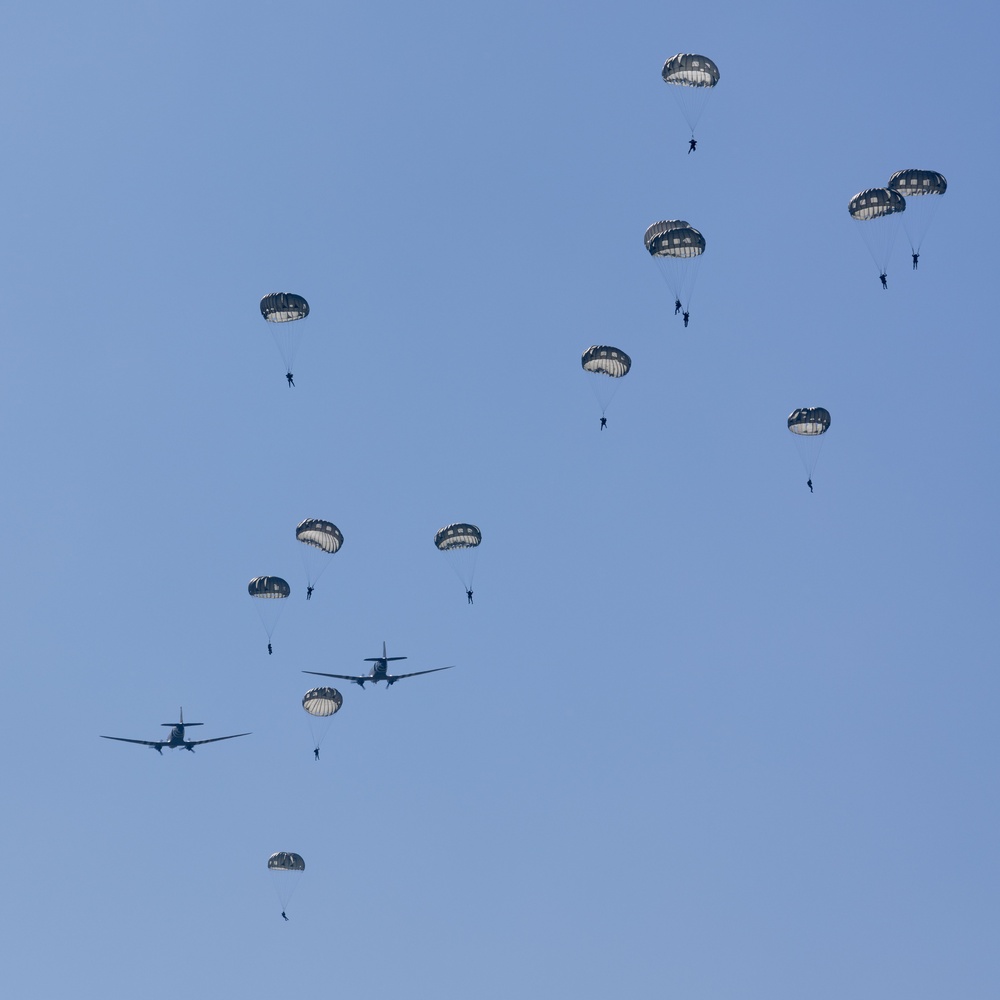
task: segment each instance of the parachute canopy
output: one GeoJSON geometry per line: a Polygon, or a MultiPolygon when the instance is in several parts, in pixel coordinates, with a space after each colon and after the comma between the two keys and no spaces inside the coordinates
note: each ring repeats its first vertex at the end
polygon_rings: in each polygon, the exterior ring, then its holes
{"type": "Polygon", "coordinates": [[[454,523],[441,528],[435,535],[434,543],[439,550],[444,551],[455,549],[476,547],[481,543],[482,537],[480,529],[476,526],[468,523],[454,523]]]}
{"type": "Polygon", "coordinates": [[[267,863],[268,869],[280,871],[304,871],[305,867],[304,860],[300,855],[289,852],[276,852],[270,856],[267,863]]]}
{"type": "Polygon", "coordinates": [[[344,540],[341,532],[332,522],[309,518],[302,521],[296,528],[296,540],[330,554],[336,553],[342,545],[344,540]]]}
{"type": "Polygon", "coordinates": [[[943,194],[947,189],[947,182],[943,175],[934,171],[918,169],[907,169],[895,172],[890,178],[886,188],[906,197],[934,194],[943,194]]]}
{"type": "Polygon", "coordinates": [[[821,407],[806,407],[794,410],[788,417],[788,429],[795,434],[805,436],[814,436],[823,434],[829,429],[831,418],[829,411],[821,407]]]}
{"type": "Polygon", "coordinates": [[[698,54],[680,53],[667,59],[661,72],[664,83],[686,87],[705,88],[715,87],[720,78],[718,67],[710,58],[698,54]]]}
{"type": "Polygon", "coordinates": [[[270,293],[262,298],[260,302],[260,308],[263,318],[269,322],[280,323],[288,322],[305,318],[309,313],[309,306],[305,298],[293,293],[270,293]]]}
{"type": "Polygon", "coordinates": [[[905,198],[896,191],[889,188],[875,188],[864,190],[855,195],[849,202],[849,212],[852,218],[861,221],[876,219],[904,211],[906,207],[905,198]]]}
{"type": "Polygon", "coordinates": [[[251,597],[268,599],[281,598],[287,598],[290,594],[290,585],[284,580],[275,576],[260,576],[252,579],[248,585],[248,591],[251,597]]]}
{"type": "Polygon", "coordinates": [[[619,349],[614,347],[594,345],[588,348],[582,355],[582,366],[586,371],[606,375],[616,379],[628,373],[632,364],[629,356],[619,349]]]}
{"type": "Polygon", "coordinates": [[[705,239],[701,233],[682,220],[663,220],[650,225],[644,235],[644,244],[648,252],[654,257],[689,258],[701,255],[706,247],[705,239]]]}
{"type": "Polygon", "coordinates": [[[330,687],[317,687],[306,692],[302,700],[302,705],[306,712],[313,716],[320,717],[327,717],[333,715],[342,707],[343,699],[339,691],[330,687]]]}

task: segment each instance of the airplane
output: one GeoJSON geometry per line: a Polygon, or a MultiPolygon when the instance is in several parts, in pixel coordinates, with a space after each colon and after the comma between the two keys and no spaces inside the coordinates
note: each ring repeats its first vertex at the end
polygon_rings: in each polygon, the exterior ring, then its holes
{"type": "Polygon", "coordinates": [[[373,662],[374,666],[369,674],[364,676],[344,675],[312,671],[301,671],[310,674],[347,680],[357,684],[363,689],[366,682],[376,684],[380,681],[385,681],[388,687],[402,679],[452,668],[451,666],[397,675],[390,675],[387,671],[387,664],[391,661],[403,660],[407,658],[402,656],[388,657],[386,653],[386,643],[383,641],[383,653],[381,657],[365,658],[365,662],[373,662]]]}
{"type": "Polygon", "coordinates": [[[162,724],[160,725],[173,727],[168,739],[161,741],[150,741],[107,736],[100,736],[103,738],[139,744],[154,748],[161,756],[163,747],[171,749],[183,748],[193,753],[196,745],[220,741],[247,735],[251,733],[235,734],[230,736],[201,740],[185,740],[185,728],[203,723],[183,723],[183,709],[180,708],[180,722],[162,724]]]}

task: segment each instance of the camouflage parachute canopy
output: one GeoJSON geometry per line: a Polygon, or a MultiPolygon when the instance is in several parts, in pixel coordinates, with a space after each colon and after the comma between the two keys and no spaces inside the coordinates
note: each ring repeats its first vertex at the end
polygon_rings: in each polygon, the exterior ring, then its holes
{"type": "Polygon", "coordinates": [[[931,194],[943,194],[947,189],[947,182],[943,175],[934,171],[918,169],[908,169],[895,172],[891,177],[887,185],[889,189],[907,197],[931,194]]]}
{"type": "Polygon", "coordinates": [[[267,322],[282,323],[297,320],[304,318],[309,314],[309,306],[305,298],[293,293],[270,293],[262,298],[260,302],[260,308],[262,315],[267,322]]]}
{"type": "Polygon", "coordinates": [[[342,695],[337,689],[329,687],[317,687],[306,692],[302,700],[304,710],[311,715],[319,717],[327,717],[333,715],[342,707],[343,701],[342,695]]]}
{"type": "Polygon", "coordinates": [[[596,345],[588,348],[582,355],[582,367],[587,371],[607,375],[613,378],[621,377],[629,372],[631,365],[631,358],[618,348],[607,346],[596,345]]]}
{"type": "Polygon", "coordinates": [[[467,523],[454,523],[441,528],[435,535],[434,543],[439,550],[446,551],[453,549],[474,547],[480,545],[482,538],[481,531],[477,526],[467,523]]]}
{"type": "Polygon", "coordinates": [[[720,78],[718,67],[710,58],[698,54],[680,53],[667,59],[661,72],[662,79],[665,83],[688,87],[702,88],[715,86],[720,78]]]}
{"type": "Polygon", "coordinates": [[[794,410],[789,416],[787,421],[788,429],[794,434],[806,436],[813,436],[825,433],[831,422],[831,417],[829,411],[821,407],[807,407],[794,410]]]}
{"type": "Polygon", "coordinates": [[[688,258],[697,256],[703,253],[706,247],[706,241],[701,233],[682,220],[662,220],[651,225],[644,234],[644,244],[647,250],[652,256],[678,258],[688,258]]]}
{"type": "Polygon", "coordinates": [[[250,596],[257,598],[287,598],[290,594],[290,585],[284,580],[275,576],[260,576],[252,579],[247,586],[250,596]]]}
{"type": "Polygon", "coordinates": [[[864,190],[855,195],[849,202],[849,212],[852,218],[861,221],[871,220],[904,211],[906,207],[905,197],[890,188],[874,188],[864,190]]]}
{"type": "Polygon", "coordinates": [[[270,870],[283,871],[305,871],[305,866],[303,858],[299,854],[288,852],[276,852],[269,857],[267,864],[270,870]]]}
{"type": "Polygon", "coordinates": [[[296,527],[296,539],[299,541],[330,554],[336,553],[342,545],[344,540],[341,531],[331,522],[319,519],[307,518],[296,527]]]}

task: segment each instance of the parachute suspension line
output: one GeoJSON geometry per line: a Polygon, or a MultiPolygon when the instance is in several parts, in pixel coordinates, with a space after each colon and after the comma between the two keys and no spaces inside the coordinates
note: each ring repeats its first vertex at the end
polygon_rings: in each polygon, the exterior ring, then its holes
{"type": "Polygon", "coordinates": [[[936,196],[924,197],[920,200],[918,205],[910,209],[909,214],[904,214],[903,222],[910,244],[912,253],[920,253],[921,247],[931,223],[937,213],[940,197],[936,196]]]}
{"type": "Polygon", "coordinates": [[[710,88],[704,87],[697,88],[687,87],[671,87],[676,102],[682,115],[689,127],[691,136],[693,138],[699,121],[705,109],[707,97],[710,92],[710,88]]]}
{"type": "Polygon", "coordinates": [[[668,276],[667,267],[677,267],[679,261],[665,262],[657,268],[672,297],[682,302],[684,309],[688,311],[697,277],[700,258],[695,258],[685,262],[689,268],[693,268],[689,281],[682,276],[677,280],[672,280],[668,276]]]}
{"type": "Polygon", "coordinates": [[[808,437],[796,437],[796,449],[807,478],[811,480],[819,460],[822,448],[825,442],[825,435],[818,435],[818,441],[808,437]]]}
{"type": "Polygon", "coordinates": [[[311,558],[311,553],[304,548],[300,549],[300,556],[308,586],[315,587],[321,577],[329,564],[329,560],[324,560],[319,563],[319,569],[314,569],[311,558]]]}
{"type": "Polygon", "coordinates": [[[283,914],[286,911],[293,895],[298,886],[298,879],[296,873],[286,873],[277,877],[283,877],[291,880],[288,887],[283,892],[280,883],[275,882],[272,876],[272,885],[283,914]]]}
{"type": "Polygon", "coordinates": [[[659,269],[673,297],[682,302],[684,309],[688,311],[693,295],[694,288],[700,270],[701,256],[678,260],[666,260],[660,261],[659,269]]]}
{"type": "Polygon", "coordinates": [[[460,554],[458,559],[453,558],[449,560],[453,571],[460,582],[462,583],[463,589],[467,591],[472,589],[476,565],[477,553],[476,549],[472,549],[469,553],[464,554],[460,554]],[[458,561],[462,561],[465,568],[465,572],[459,568],[458,561]]]}
{"type": "Polygon", "coordinates": [[[277,614],[267,615],[261,605],[256,605],[259,617],[264,628],[268,639],[270,641],[277,623],[277,614]]]}
{"type": "Polygon", "coordinates": [[[311,717],[306,717],[305,722],[311,743],[312,742],[314,750],[320,750],[329,730],[329,726],[318,727],[311,717]]]}
{"type": "Polygon", "coordinates": [[[871,257],[877,268],[879,273],[888,272],[888,265],[895,239],[897,221],[890,216],[885,218],[875,219],[860,223],[862,236],[871,257]]]}
{"type": "Polygon", "coordinates": [[[589,380],[592,392],[597,402],[601,409],[602,416],[605,415],[616,395],[619,387],[620,379],[609,379],[605,381],[593,378],[589,380]]]}

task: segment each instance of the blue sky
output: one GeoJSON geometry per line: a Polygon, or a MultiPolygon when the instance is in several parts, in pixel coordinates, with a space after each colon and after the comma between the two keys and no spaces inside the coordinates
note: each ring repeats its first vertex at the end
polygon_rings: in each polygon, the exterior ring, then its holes
{"type": "Polygon", "coordinates": [[[3,370],[6,716],[3,731],[6,981],[22,996],[269,996],[335,989],[350,997],[815,997],[993,998],[997,992],[996,451],[990,420],[996,383],[994,207],[984,174],[996,160],[995,13],[967,3],[882,9],[851,2],[809,11],[793,3],[406,5],[105,3],[88,10],[58,2],[3,12],[5,180],[1,259],[7,305],[3,370]],[[884,291],[846,202],[907,166],[940,170],[950,182],[913,273],[901,231],[884,291]],[[456,669],[377,690],[347,689],[317,765],[300,703],[312,670],[352,673],[385,642],[414,671],[455,663],[456,669]],[[640,237],[658,218],[687,218],[708,240],[685,331],[640,237]],[[677,51],[705,52],[722,71],[687,156],[688,130],[658,71],[677,51]],[[291,391],[257,302],[268,291],[295,291],[310,300],[291,391]],[[306,516],[334,520],[346,540],[307,605],[293,527],[306,516]],[[202,737],[253,730],[252,737],[162,757],[97,735],[154,738],[181,706],[202,737]],[[579,355],[604,342],[632,355],[604,431],[579,355]],[[483,529],[471,608],[432,535],[452,520],[483,529]],[[825,405],[833,419],[809,490],[785,417],[802,405],[825,405]],[[266,573],[293,586],[270,656],[245,583],[266,573]],[[308,867],[282,922],[265,860],[278,849],[302,854],[308,867]]]}

